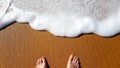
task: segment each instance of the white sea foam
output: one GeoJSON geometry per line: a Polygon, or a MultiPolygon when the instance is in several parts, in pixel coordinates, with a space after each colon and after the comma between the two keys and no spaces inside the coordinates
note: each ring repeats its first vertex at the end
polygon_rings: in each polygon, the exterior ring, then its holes
{"type": "Polygon", "coordinates": [[[0,24],[0,28],[2,28],[10,23],[14,21],[17,21],[23,23],[28,22],[28,23],[33,29],[38,30],[46,30],[55,35],[58,36],[75,37],[84,33],[94,33],[101,36],[108,37],[113,36],[119,33],[120,31],[120,11],[118,8],[118,10],[116,9],[113,13],[109,14],[106,18],[99,20],[95,18],[88,15],[89,16],[78,15],[75,13],[58,11],[57,13],[57,11],[54,13],[50,13],[48,12],[44,13],[44,12],[42,13],[30,11],[26,11],[21,9],[16,8],[14,5],[11,5],[8,11],[2,18],[0,21],[1,22],[0,24]]]}
{"type": "Polygon", "coordinates": [[[11,1],[12,0],[0,0],[0,18],[5,14],[10,5],[11,1]]]}

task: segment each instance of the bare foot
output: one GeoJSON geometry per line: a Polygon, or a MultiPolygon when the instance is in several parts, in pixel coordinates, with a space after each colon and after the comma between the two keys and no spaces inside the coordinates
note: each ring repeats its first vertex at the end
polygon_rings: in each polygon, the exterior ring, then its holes
{"type": "Polygon", "coordinates": [[[80,68],[80,62],[78,58],[76,56],[70,55],[67,65],[67,68],[80,68]]]}
{"type": "Polygon", "coordinates": [[[36,63],[36,68],[49,68],[46,60],[44,57],[42,57],[39,59],[38,60],[36,63]]]}

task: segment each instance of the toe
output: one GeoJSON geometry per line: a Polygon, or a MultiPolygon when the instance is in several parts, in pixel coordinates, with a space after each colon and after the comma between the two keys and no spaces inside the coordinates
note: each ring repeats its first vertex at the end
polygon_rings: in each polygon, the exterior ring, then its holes
{"type": "Polygon", "coordinates": [[[77,68],[81,67],[80,66],[80,61],[78,60],[76,64],[77,64],[77,68]]]}
{"type": "Polygon", "coordinates": [[[79,60],[78,61],[77,59],[76,64],[79,64],[79,60]]]}
{"type": "Polygon", "coordinates": [[[36,62],[36,64],[40,64],[41,62],[41,58],[37,60],[39,61],[36,62]]]}
{"type": "Polygon", "coordinates": [[[78,57],[74,56],[73,59],[74,64],[76,62],[76,58],[78,57]]]}
{"type": "Polygon", "coordinates": [[[77,63],[78,59],[77,57],[76,57],[74,62],[77,63]]]}
{"type": "Polygon", "coordinates": [[[80,61],[76,61],[75,65],[77,66],[79,62],[80,61]]]}
{"type": "Polygon", "coordinates": [[[72,61],[73,59],[73,55],[70,55],[69,60],[67,61],[72,61]]]}
{"type": "Polygon", "coordinates": [[[40,60],[40,63],[43,63],[42,57],[40,60]]]}
{"type": "Polygon", "coordinates": [[[42,58],[43,63],[46,63],[46,59],[47,58],[43,57],[42,58]]]}

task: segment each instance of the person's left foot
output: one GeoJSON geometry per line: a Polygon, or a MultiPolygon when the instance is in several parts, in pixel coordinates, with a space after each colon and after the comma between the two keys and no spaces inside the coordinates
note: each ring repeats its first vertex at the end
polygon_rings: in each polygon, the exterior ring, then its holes
{"type": "Polygon", "coordinates": [[[36,64],[36,67],[34,68],[49,68],[46,60],[44,57],[42,57],[39,59],[38,60],[36,64]]]}

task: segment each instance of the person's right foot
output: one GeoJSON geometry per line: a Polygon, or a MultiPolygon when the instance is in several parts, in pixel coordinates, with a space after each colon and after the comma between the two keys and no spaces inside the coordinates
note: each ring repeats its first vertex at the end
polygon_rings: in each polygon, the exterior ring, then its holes
{"type": "Polygon", "coordinates": [[[67,65],[67,68],[80,68],[80,62],[78,58],[76,56],[70,55],[67,65]]]}

